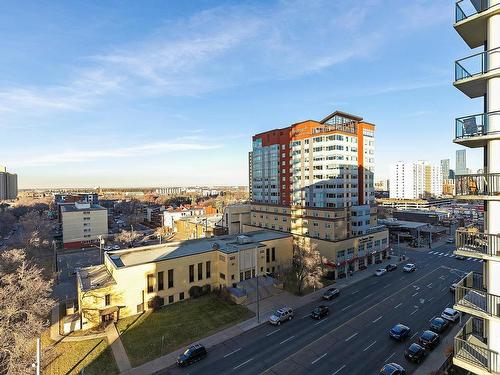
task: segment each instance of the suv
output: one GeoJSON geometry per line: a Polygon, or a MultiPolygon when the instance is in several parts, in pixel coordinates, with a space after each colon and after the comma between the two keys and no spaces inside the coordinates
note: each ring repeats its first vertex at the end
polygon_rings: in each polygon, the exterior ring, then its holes
{"type": "Polygon", "coordinates": [[[405,375],[406,373],[405,369],[400,365],[395,363],[389,363],[384,365],[380,371],[379,375],[405,375]]]}
{"type": "Polygon", "coordinates": [[[409,327],[402,324],[398,324],[391,328],[389,332],[390,336],[391,337],[397,340],[402,341],[407,337],[408,337],[410,332],[410,328],[409,327]]]}
{"type": "Polygon", "coordinates": [[[269,323],[273,325],[278,325],[278,327],[282,323],[293,318],[294,314],[292,309],[288,307],[282,307],[274,312],[270,317],[269,319],[269,323]]]}
{"type": "Polygon", "coordinates": [[[178,366],[186,366],[198,361],[206,357],[207,356],[207,352],[204,346],[200,344],[196,344],[191,346],[182,354],[178,356],[177,361],[178,366]]]}
{"type": "Polygon", "coordinates": [[[416,270],[415,264],[409,263],[407,264],[403,267],[403,271],[406,272],[412,272],[416,270]]]}
{"type": "Polygon", "coordinates": [[[385,267],[388,272],[390,272],[397,269],[397,264],[389,264],[385,267]]]}
{"type": "Polygon", "coordinates": [[[426,353],[425,348],[424,348],[418,344],[414,343],[413,343],[406,349],[404,354],[407,359],[413,362],[420,363],[425,359],[426,353]]]}
{"type": "Polygon", "coordinates": [[[337,288],[330,288],[323,294],[322,298],[326,300],[330,300],[338,296],[340,292],[337,288]]]}
{"type": "Polygon", "coordinates": [[[381,269],[377,269],[374,274],[376,276],[381,276],[383,275],[388,271],[384,268],[379,268],[381,269]]]}
{"type": "Polygon", "coordinates": [[[326,306],[324,305],[320,305],[313,309],[313,310],[311,313],[311,318],[315,319],[319,319],[318,320],[328,315],[329,313],[329,308],[326,306]]]}
{"type": "Polygon", "coordinates": [[[441,316],[442,318],[452,322],[455,322],[460,319],[460,312],[459,312],[456,310],[451,308],[447,308],[442,312],[441,316]]]}

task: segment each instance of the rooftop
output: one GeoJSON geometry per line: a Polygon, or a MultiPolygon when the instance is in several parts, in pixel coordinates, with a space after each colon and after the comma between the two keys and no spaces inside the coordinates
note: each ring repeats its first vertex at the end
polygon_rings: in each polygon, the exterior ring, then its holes
{"type": "Polygon", "coordinates": [[[113,285],[117,284],[116,283],[109,271],[107,269],[105,265],[98,265],[89,267],[81,268],[77,270],[77,277],[80,287],[82,291],[88,291],[113,285]]]}
{"type": "Polygon", "coordinates": [[[221,236],[216,237],[167,243],[163,244],[116,251],[110,251],[105,254],[117,268],[133,266],[148,263],[155,262],[203,253],[217,250],[226,254],[234,253],[243,250],[265,246],[260,242],[290,237],[291,233],[285,233],[268,230],[259,230],[242,234],[221,236]]]}
{"type": "Polygon", "coordinates": [[[64,212],[72,212],[85,211],[89,211],[106,210],[106,208],[101,206],[97,204],[84,204],[78,203],[76,204],[65,204],[61,205],[61,211],[64,212]]]}

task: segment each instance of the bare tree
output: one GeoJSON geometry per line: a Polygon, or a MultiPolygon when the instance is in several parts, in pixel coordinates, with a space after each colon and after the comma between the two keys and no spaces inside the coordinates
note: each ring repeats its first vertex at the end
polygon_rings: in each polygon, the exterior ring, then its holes
{"type": "Polygon", "coordinates": [[[16,221],[16,217],[9,212],[0,212],[0,236],[1,236],[5,235],[11,231],[16,221]]]}
{"type": "Polygon", "coordinates": [[[321,282],[321,278],[323,274],[322,258],[315,245],[311,245],[309,239],[299,238],[295,238],[293,244],[293,271],[295,275],[297,283],[297,294],[302,294],[304,288],[311,287],[320,288],[324,285],[321,282]]]}
{"type": "Polygon", "coordinates": [[[24,250],[15,249],[3,252],[0,258],[0,302],[0,374],[33,374],[31,365],[34,361],[34,341],[49,324],[48,316],[55,302],[50,298],[52,283],[44,279],[40,269],[28,261],[24,250]]]}
{"type": "Polygon", "coordinates": [[[115,240],[126,244],[131,244],[140,237],[140,234],[134,231],[130,231],[122,230],[120,233],[115,236],[115,240]]]}
{"type": "Polygon", "coordinates": [[[50,221],[45,216],[40,214],[36,211],[30,211],[21,217],[19,222],[20,224],[20,228],[16,238],[13,241],[14,245],[26,249],[29,253],[36,249],[38,251],[49,248],[52,238],[52,230],[50,221]]]}

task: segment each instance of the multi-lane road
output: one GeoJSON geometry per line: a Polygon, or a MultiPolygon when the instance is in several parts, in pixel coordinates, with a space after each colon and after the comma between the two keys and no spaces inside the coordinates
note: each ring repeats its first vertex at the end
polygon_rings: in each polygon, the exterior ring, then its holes
{"type": "Polygon", "coordinates": [[[161,374],[287,374],[328,374],[332,375],[353,374],[376,374],[385,362],[397,362],[404,366],[410,375],[417,367],[404,359],[404,350],[424,330],[428,328],[430,319],[441,314],[443,308],[453,306],[453,296],[448,287],[467,272],[480,269],[480,261],[454,259],[452,245],[446,245],[431,251],[406,251],[407,256],[418,266],[415,273],[403,273],[401,267],[380,277],[370,277],[341,290],[340,296],[332,302],[325,302],[330,308],[330,316],[319,321],[313,321],[309,316],[310,310],[321,302],[310,304],[296,310],[294,320],[277,327],[265,324],[209,349],[208,358],[186,368],[173,367],[163,370],[161,374]],[[397,323],[408,325],[412,330],[412,337],[401,344],[389,339],[388,330],[397,323]]]}

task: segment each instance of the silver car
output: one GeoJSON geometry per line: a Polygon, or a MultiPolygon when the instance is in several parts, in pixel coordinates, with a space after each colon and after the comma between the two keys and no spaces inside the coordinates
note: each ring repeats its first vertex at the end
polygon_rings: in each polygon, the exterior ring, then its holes
{"type": "Polygon", "coordinates": [[[288,307],[282,307],[274,312],[269,318],[269,323],[273,325],[281,325],[281,323],[291,320],[293,318],[294,314],[292,309],[288,307]]]}

